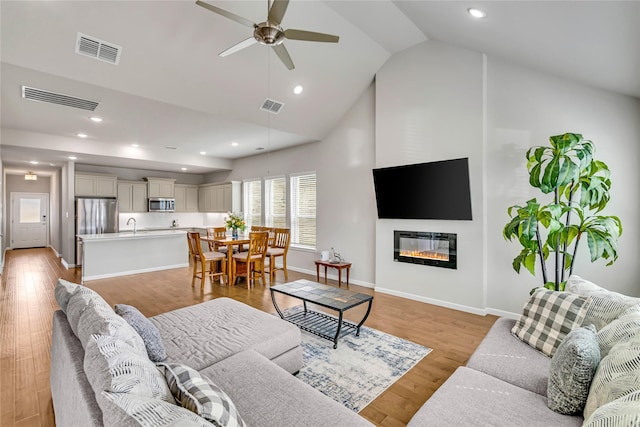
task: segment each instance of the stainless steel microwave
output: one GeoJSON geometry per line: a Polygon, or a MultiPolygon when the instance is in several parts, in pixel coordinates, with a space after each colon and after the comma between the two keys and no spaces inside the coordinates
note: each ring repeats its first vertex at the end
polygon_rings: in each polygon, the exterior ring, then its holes
{"type": "Polygon", "coordinates": [[[175,212],[175,199],[171,198],[148,198],[148,212],[175,212]]]}

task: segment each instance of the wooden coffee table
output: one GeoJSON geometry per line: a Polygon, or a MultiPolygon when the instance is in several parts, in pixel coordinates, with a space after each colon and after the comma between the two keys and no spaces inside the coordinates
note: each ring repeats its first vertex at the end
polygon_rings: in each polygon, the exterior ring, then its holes
{"type": "Polygon", "coordinates": [[[326,339],[333,341],[336,350],[339,338],[355,331],[355,335],[359,336],[360,328],[370,313],[374,296],[355,292],[302,279],[296,281],[270,287],[271,296],[275,309],[281,318],[294,324],[304,330],[326,339]],[[280,293],[303,301],[303,311],[285,315],[278,306],[275,297],[275,293],[280,293]],[[343,313],[347,310],[367,302],[368,306],[366,313],[360,322],[356,324],[343,319],[343,313]],[[337,318],[324,313],[307,309],[308,302],[339,312],[337,318]]]}

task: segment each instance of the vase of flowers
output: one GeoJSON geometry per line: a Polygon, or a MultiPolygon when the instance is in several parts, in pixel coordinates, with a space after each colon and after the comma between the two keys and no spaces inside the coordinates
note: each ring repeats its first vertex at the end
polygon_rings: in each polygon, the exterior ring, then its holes
{"type": "Polygon", "coordinates": [[[237,240],[238,236],[238,230],[244,231],[246,227],[246,224],[241,213],[235,214],[237,213],[229,212],[227,214],[227,218],[225,219],[225,223],[227,228],[232,230],[232,238],[237,240]]]}

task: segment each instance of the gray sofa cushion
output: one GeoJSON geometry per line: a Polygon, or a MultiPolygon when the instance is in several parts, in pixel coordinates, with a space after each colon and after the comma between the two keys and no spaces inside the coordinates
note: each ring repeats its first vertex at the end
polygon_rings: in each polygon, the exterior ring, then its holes
{"type": "Polygon", "coordinates": [[[510,426],[545,427],[561,425],[566,426],[582,426],[583,419],[579,416],[562,415],[549,410],[545,397],[518,387],[469,368],[460,367],[431,397],[414,416],[409,422],[408,427],[494,426],[510,426]]]}
{"type": "Polygon", "coordinates": [[[203,370],[202,374],[208,377],[231,397],[247,426],[293,426],[316,427],[343,427],[372,426],[367,420],[304,383],[256,352],[249,350],[234,355],[203,370]]]}
{"type": "Polygon", "coordinates": [[[628,394],[597,408],[585,423],[584,427],[603,427],[626,426],[640,426],[640,389],[638,391],[628,394]]]}
{"type": "MultiPolygon", "coordinates": [[[[252,349],[272,360],[300,346],[301,336],[299,328],[277,317],[253,308],[247,305],[228,298],[218,298],[207,302],[169,312],[150,318],[159,330],[167,352],[167,363],[181,363],[199,371],[215,363],[241,351],[252,349]]],[[[299,363],[286,367],[296,373],[302,366],[301,352],[299,363]]]]}
{"type": "Polygon", "coordinates": [[[499,318],[495,323],[469,360],[467,366],[517,386],[541,395],[546,396],[551,359],[511,335],[511,329],[516,321],[506,318],[499,318]]]}
{"type": "Polygon", "coordinates": [[[132,306],[124,304],[116,304],[114,309],[116,314],[120,316],[137,332],[144,342],[149,359],[154,362],[161,362],[167,359],[166,351],[159,332],[155,325],[150,321],[136,308],[132,306]]]}
{"type": "Polygon", "coordinates": [[[547,395],[549,402],[549,408],[561,414],[573,414],[582,412],[584,408],[594,374],[600,360],[600,351],[595,332],[595,326],[590,325],[571,331],[560,345],[552,358],[547,395]]]}

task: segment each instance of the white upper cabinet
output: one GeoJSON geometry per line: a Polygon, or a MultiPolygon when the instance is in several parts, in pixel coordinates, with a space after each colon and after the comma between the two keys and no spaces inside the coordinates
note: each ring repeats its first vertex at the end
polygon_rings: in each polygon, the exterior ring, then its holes
{"type": "Polygon", "coordinates": [[[175,192],[175,212],[198,212],[199,208],[198,203],[198,185],[191,185],[175,184],[174,188],[175,192]]]}
{"type": "Polygon", "coordinates": [[[146,177],[145,179],[148,183],[148,198],[175,198],[175,179],[163,178],[146,177]]]}
{"type": "Polygon", "coordinates": [[[113,197],[117,197],[117,177],[113,176],[103,175],[75,174],[75,186],[74,190],[75,196],[113,197]]]}
{"type": "Polygon", "coordinates": [[[239,212],[241,208],[241,182],[233,182],[218,184],[210,184],[200,185],[199,192],[198,202],[200,211],[205,212],[239,212]]]}
{"type": "Polygon", "coordinates": [[[118,184],[118,190],[119,212],[123,213],[132,212],[148,212],[147,195],[147,183],[141,182],[119,181],[118,184]]]}

